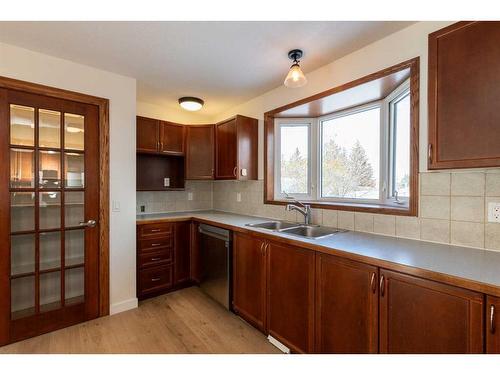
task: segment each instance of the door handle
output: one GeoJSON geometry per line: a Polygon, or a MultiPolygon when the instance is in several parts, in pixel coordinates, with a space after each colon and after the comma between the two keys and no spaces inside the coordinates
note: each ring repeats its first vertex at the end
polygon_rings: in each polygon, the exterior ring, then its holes
{"type": "Polygon", "coordinates": [[[162,259],[159,257],[155,257],[157,258],[151,258],[151,261],[157,261],[162,259]]]}
{"type": "Polygon", "coordinates": [[[84,227],[88,227],[92,228],[96,226],[96,221],[92,219],[87,220],[89,221],[83,222],[79,222],[79,226],[84,227]]]}
{"type": "Polygon", "coordinates": [[[375,272],[373,272],[371,278],[371,283],[370,281],[371,288],[373,293],[375,293],[376,289],[376,285],[375,280],[376,275],[375,272]]]}
{"type": "Polygon", "coordinates": [[[490,307],[490,333],[495,333],[495,305],[492,304],[490,307]]]}
{"type": "Polygon", "coordinates": [[[431,164],[433,160],[432,143],[429,143],[428,148],[428,159],[431,164]]]}
{"type": "Polygon", "coordinates": [[[383,274],[380,279],[380,291],[382,298],[385,294],[385,278],[383,274]]]}
{"type": "Polygon", "coordinates": [[[153,278],[152,277],[151,282],[156,282],[161,280],[161,278],[157,277],[159,278],[153,278]]]}

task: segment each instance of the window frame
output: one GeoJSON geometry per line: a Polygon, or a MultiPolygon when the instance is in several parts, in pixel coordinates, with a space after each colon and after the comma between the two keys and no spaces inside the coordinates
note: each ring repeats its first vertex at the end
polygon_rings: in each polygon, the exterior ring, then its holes
{"type": "Polygon", "coordinates": [[[291,127],[307,125],[308,129],[308,181],[307,188],[308,192],[306,194],[289,192],[294,198],[305,200],[314,200],[314,189],[313,182],[315,178],[313,171],[314,159],[313,161],[314,137],[315,119],[307,118],[280,118],[275,120],[275,132],[276,136],[275,141],[275,152],[274,157],[276,161],[276,167],[274,173],[276,183],[274,185],[274,196],[280,199],[286,199],[286,194],[281,193],[281,127],[291,127]]]}
{"type": "Polygon", "coordinates": [[[288,202],[280,197],[275,196],[274,186],[275,180],[275,138],[276,134],[275,119],[286,117],[291,118],[320,117],[334,111],[328,110],[332,105],[323,106],[328,103],[329,98],[338,95],[342,96],[349,90],[356,89],[366,84],[383,89],[384,85],[404,74],[411,81],[410,92],[410,181],[409,187],[410,197],[408,206],[394,205],[387,205],[375,203],[359,203],[319,201],[305,201],[314,208],[396,215],[401,216],[418,216],[419,183],[419,124],[420,58],[416,57],[385,68],[357,79],[278,107],[264,113],[264,204],[268,204],[285,206],[288,202]]]}

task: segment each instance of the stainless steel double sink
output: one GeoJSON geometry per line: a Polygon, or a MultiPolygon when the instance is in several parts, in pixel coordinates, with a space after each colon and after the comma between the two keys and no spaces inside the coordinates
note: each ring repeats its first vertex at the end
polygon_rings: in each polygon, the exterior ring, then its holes
{"type": "Polygon", "coordinates": [[[282,221],[265,221],[265,222],[245,224],[250,227],[258,228],[281,233],[309,239],[318,239],[327,237],[335,234],[341,232],[345,232],[345,230],[334,228],[325,227],[317,225],[309,225],[293,223],[282,221]]]}

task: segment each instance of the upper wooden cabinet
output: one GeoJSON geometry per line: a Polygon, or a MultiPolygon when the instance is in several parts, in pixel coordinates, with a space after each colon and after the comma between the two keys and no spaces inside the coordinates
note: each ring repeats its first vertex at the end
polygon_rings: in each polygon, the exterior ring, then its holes
{"type": "Polygon", "coordinates": [[[184,155],[184,125],[142,117],[138,116],[136,122],[137,152],[152,153],[156,153],[170,155],[184,155]]]}
{"type": "Polygon", "coordinates": [[[440,353],[444,354],[483,353],[483,295],[464,289],[381,269],[379,282],[380,292],[380,353],[400,353],[425,354],[440,353]]]}
{"type": "Polygon", "coordinates": [[[334,256],[322,254],[316,254],[316,331],[316,352],[321,353],[345,354],[360,353],[378,353],[378,271],[377,267],[334,256]]]}
{"type": "Polygon", "coordinates": [[[290,348],[293,352],[304,353],[314,353],[314,323],[315,253],[301,248],[271,242],[267,247],[267,284],[268,296],[267,323],[269,334],[290,348]]]}
{"type": "Polygon", "coordinates": [[[487,296],[486,303],[486,352],[490,354],[500,354],[500,329],[498,317],[500,313],[500,298],[496,297],[487,296]]]}
{"type": "Polygon", "coordinates": [[[150,152],[154,153],[158,152],[159,146],[159,120],[152,119],[138,116],[136,119],[136,148],[138,152],[150,152]]]}
{"type": "Polygon", "coordinates": [[[267,307],[266,300],[266,248],[268,245],[265,241],[245,234],[235,233],[234,238],[233,269],[233,309],[246,320],[259,329],[264,332],[266,327],[266,311],[267,307]]]}
{"type": "Polygon", "coordinates": [[[186,179],[213,179],[215,174],[214,165],[214,125],[194,125],[186,127],[186,179]]]}
{"type": "Polygon", "coordinates": [[[228,179],[251,180],[258,178],[257,171],[258,121],[255,119],[239,115],[232,118],[216,124],[215,127],[215,154],[216,166],[215,175],[216,179],[228,179]]]}
{"type": "Polygon", "coordinates": [[[500,166],[500,112],[498,108],[498,98],[500,98],[500,22],[485,22],[459,22],[429,35],[428,104],[429,124],[428,169],[488,167],[500,166]]]}
{"type": "Polygon", "coordinates": [[[159,130],[160,137],[159,142],[159,150],[161,153],[173,155],[184,155],[184,143],[185,125],[177,124],[165,121],[160,121],[159,124],[160,132],[159,130]]]}

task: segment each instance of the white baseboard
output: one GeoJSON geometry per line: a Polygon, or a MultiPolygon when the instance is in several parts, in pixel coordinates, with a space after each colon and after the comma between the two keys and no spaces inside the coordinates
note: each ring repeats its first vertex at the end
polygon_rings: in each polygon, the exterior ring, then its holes
{"type": "Polygon", "coordinates": [[[268,339],[270,343],[286,354],[290,354],[290,349],[278,340],[272,336],[270,335],[268,335],[268,339]]]}
{"type": "Polygon", "coordinates": [[[129,310],[133,309],[138,307],[138,300],[137,298],[134,298],[127,300],[116,303],[111,305],[110,308],[110,315],[112,315],[129,310]]]}

